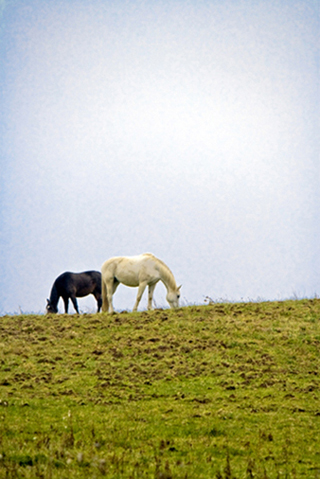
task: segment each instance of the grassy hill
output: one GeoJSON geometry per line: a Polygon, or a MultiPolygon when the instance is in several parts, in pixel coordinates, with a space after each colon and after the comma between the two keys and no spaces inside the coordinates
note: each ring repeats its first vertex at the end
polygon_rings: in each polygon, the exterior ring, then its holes
{"type": "Polygon", "coordinates": [[[296,301],[207,305],[139,313],[37,316],[33,315],[5,316],[0,318],[0,478],[153,478],[157,479],[196,478],[320,478],[320,326],[320,299],[296,301]]]}

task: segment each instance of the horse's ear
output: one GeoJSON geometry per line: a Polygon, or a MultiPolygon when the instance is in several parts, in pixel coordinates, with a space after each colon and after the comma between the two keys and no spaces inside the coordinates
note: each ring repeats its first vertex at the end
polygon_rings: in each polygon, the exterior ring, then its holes
{"type": "Polygon", "coordinates": [[[47,300],[47,304],[50,304],[50,300],[48,298],[47,300]]]}
{"type": "Polygon", "coordinates": [[[182,286],[182,284],[176,289],[180,290],[182,286]]]}

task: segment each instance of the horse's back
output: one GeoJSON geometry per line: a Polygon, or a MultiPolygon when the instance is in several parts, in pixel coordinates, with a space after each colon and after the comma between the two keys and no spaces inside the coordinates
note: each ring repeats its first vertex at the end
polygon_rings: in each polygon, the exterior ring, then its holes
{"type": "Polygon", "coordinates": [[[102,266],[101,270],[102,274],[108,272],[106,271],[111,271],[120,267],[130,267],[139,266],[151,261],[157,261],[156,257],[150,253],[139,254],[141,255],[131,256],[120,256],[112,257],[105,261],[102,266]]]}
{"type": "Polygon", "coordinates": [[[98,283],[99,281],[101,284],[101,273],[99,271],[92,270],[84,272],[78,274],[83,274],[87,275],[91,278],[98,283]]]}
{"type": "Polygon", "coordinates": [[[143,254],[131,256],[118,256],[112,257],[105,261],[102,266],[102,269],[106,269],[115,265],[122,263],[135,264],[140,263],[146,260],[160,261],[152,254],[150,253],[143,253],[143,254]]]}
{"type": "Polygon", "coordinates": [[[126,285],[135,287],[139,285],[140,281],[145,280],[158,281],[160,278],[157,266],[159,261],[155,256],[150,253],[145,253],[140,255],[124,257],[124,256],[113,257],[107,260],[102,266],[101,270],[103,279],[106,281],[116,280],[126,285]]]}
{"type": "Polygon", "coordinates": [[[100,290],[101,288],[101,274],[99,271],[89,270],[91,271],[87,271],[80,273],[73,273],[70,277],[70,282],[72,282],[76,287],[81,288],[86,288],[95,289],[97,286],[100,290]]]}
{"type": "Polygon", "coordinates": [[[76,291],[79,287],[82,288],[90,285],[101,289],[101,273],[98,271],[91,270],[79,273],[70,272],[68,271],[63,273],[57,277],[54,283],[59,290],[71,291],[75,289],[76,291]]]}

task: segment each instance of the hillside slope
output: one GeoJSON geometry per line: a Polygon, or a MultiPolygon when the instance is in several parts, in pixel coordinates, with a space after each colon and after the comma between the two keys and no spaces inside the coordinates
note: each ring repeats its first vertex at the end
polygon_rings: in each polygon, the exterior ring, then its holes
{"type": "Polygon", "coordinates": [[[298,301],[222,304],[138,313],[36,316],[32,315],[0,317],[0,412],[1,418],[0,477],[25,477],[60,478],[69,477],[170,478],[317,477],[320,473],[320,405],[319,400],[320,378],[320,299],[298,301]]]}

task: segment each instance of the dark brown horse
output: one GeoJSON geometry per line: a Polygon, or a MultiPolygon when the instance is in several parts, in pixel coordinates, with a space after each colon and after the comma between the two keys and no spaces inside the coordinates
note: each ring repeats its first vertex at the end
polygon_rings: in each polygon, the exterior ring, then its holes
{"type": "Polygon", "coordinates": [[[87,272],[78,273],[66,272],[57,277],[52,287],[50,295],[50,299],[47,299],[47,305],[46,309],[48,313],[58,313],[58,303],[60,296],[63,299],[65,307],[65,313],[68,313],[68,308],[69,298],[70,298],[77,313],[79,314],[78,306],[76,297],[82,297],[93,294],[97,301],[98,311],[99,312],[102,304],[101,293],[101,273],[97,271],[85,271],[87,272]]]}

